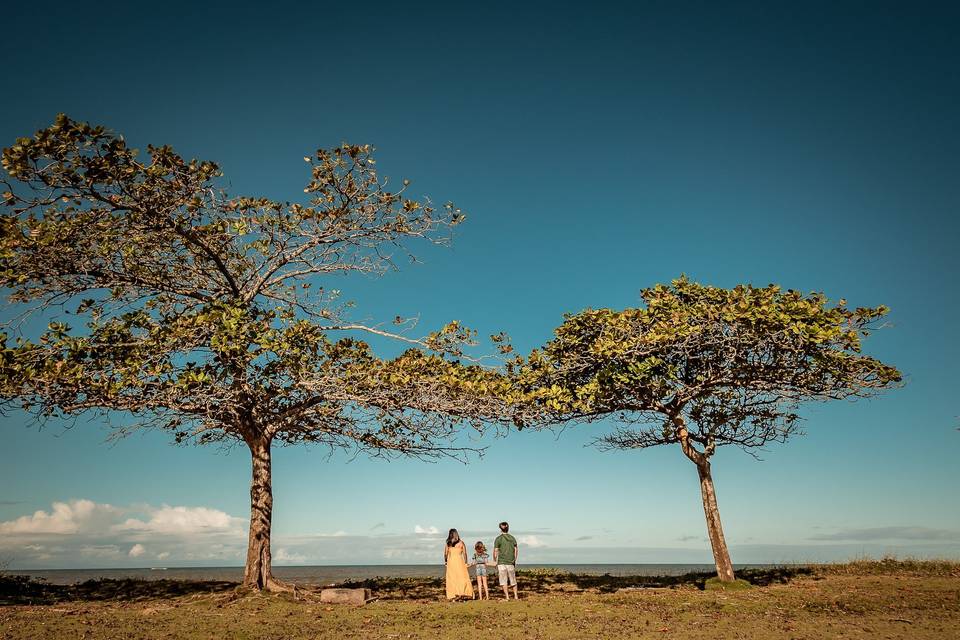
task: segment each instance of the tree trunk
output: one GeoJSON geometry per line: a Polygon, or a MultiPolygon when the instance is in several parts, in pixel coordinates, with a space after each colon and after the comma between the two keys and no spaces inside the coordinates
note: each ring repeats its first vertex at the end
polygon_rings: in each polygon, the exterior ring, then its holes
{"type": "Polygon", "coordinates": [[[709,461],[703,461],[697,465],[700,482],[703,505],[706,518],[707,528],[718,576],[722,582],[731,582],[735,580],[734,571],[725,540],[722,528],[709,461]]]}
{"type": "Polygon", "coordinates": [[[252,458],[251,509],[248,545],[243,585],[258,590],[285,590],[285,586],[272,577],[271,568],[271,551],[270,547],[272,516],[271,446],[270,441],[258,441],[249,444],[252,458]]]}

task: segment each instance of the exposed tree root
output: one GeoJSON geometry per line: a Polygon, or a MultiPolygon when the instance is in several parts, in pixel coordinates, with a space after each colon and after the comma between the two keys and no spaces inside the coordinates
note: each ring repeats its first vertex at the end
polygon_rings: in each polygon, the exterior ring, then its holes
{"type": "Polygon", "coordinates": [[[296,585],[292,583],[288,583],[277,579],[272,576],[270,576],[266,582],[263,590],[268,592],[287,593],[295,593],[297,589],[296,585]]]}
{"type": "Polygon", "coordinates": [[[290,593],[297,597],[304,595],[305,591],[293,583],[288,583],[270,576],[262,585],[245,583],[238,586],[236,590],[238,594],[252,594],[271,593],[290,593]]]}

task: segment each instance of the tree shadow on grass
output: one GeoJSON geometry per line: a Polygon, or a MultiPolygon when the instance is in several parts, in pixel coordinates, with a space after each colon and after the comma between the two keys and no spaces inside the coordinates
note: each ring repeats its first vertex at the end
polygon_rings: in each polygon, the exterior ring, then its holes
{"type": "Polygon", "coordinates": [[[164,599],[191,595],[229,591],[238,587],[237,583],[228,581],[150,580],[124,579],[96,579],[70,585],[49,584],[44,580],[22,575],[0,576],[0,605],[52,604],[59,602],[69,602],[120,601],[131,602],[164,599]]]}
{"type": "MultiPolygon", "coordinates": [[[[573,591],[581,590],[609,593],[624,589],[675,588],[695,588],[703,590],[708,579],[715,577],[715,572],[693,572],[680,575],[654,576],[640,576],[586,575],[580,574],[541,572],[535,570],[528,572],[521,572],[519,578],[524,581],[523,590],[538,592],[573,591]]],[[[737,572],[737,577],[757,586],[766,586],[786,583],[795,577],[812,574],[812,570],[805,567],[776,567],[760,569],[743,569],[737,572]]]]}
{"type": "MultiPolygon", "coordinates": [[[[555,570],[535,570],[518,571],[518,580],[522,592],[540,594],[570,592],[612,593],[622,589],[693,588],[704,590],[707,579],[715,577],[715,573],[699,572],[673,576],[625,576],[576,574],[555,570]]],[[[405,578],[378,577],[363,580],[349,581],[336,585],[343,588],[368,588],[377,598],[385,600],[434,600],[444,597],[444,579],[439,577],[405,578]]],[[[741,569],[736,576],[758,586],[768,586],[774,584],[784,584],[796,577],[813,574],[812,568],[798,566],[757,569],[741,569]]],[[[491,594],[496,595],[500,591],[495,573],[488,578],[491,594]]]]}
{"type": "Polygon", "coordinates": [[[412,600],[419,601],[434,600],[445,597],[445,580],[440,577],[406,577],[402,578],[390,577],[375,577],[362,580],[346,581],[335,586],[342,588],[363,588],[370,589],[375,597],[382,600],[412,600]]]}

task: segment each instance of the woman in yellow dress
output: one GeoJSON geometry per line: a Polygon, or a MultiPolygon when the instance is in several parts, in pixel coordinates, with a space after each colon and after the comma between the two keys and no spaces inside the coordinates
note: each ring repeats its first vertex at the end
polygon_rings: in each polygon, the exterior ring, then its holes
{"type": "Polygon", "coordinates": [[[467,565],[467,553],[464,545],[456,529],[450,529],[444,550],[444,558],[446,566],[446,596],[449,601],[461,598],[473,599],[474,592],[467,565]]]}

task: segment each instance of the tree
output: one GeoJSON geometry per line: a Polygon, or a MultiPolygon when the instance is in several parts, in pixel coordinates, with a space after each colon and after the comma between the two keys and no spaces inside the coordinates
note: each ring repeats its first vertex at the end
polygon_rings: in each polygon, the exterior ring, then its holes
{"type": "Polygon", "coordinates": [[[844,300],[832,307],[820,293],[804,295],[772,285],[760,288],[742,285],[731,289],[702,286],[683,277],[667,285],[659,285],[641,292],[645,307],[621,310],[599,309],[568,315],[547,345],[512,365],[518,386],[518,400],[536,407],[540,426],[573,421],[590,422],[613,416],[621,424],[595,441],[601,449],[638,449],[674,443],[697,468],[709,536],[719,579],[734,581],[734,573],[722,528],[709,461],[719,445],[736,445],[749,453],[772,442],[784,442],[797,432],[800,402],[865,397],[897,384],[902,379],[897,369],[861,353],[861,338],[868,335],[887,311],[886,307],[848,309],[844,300]]]}
{"type": "MultiPolygon", "coordinates": [[[[333,275],[349,273],[381,274],[394,265],[392,253],[414,238],[440,243],[464,215],[450,203],[439,208],[405,195],[408,182],[393,192],[377,174],[370,146],[345,145],[304,158],[312,171],[303,205],[257,197],[230,197],[216,185],[222,174],[214,162],[181,159],[169,146],[148,147],[148,161],[111,131],[59,116],[53,125],[3,150],[2,166],[17,185],[6,182],[0,231],[0,284],[8,290],[12,304],[53,319],[37,338],[1,334],[0,393],[4,408],[19,407],[44,418],[124,411],[131,421],[117,427],[119,436],[139,427],[169,431],[177,442],[243,442],[252,454],[250,530],[244,584],[259,589],[285,588],[271,576],[270,538],[272,514],[271,445],[306,443],[363,450],[373,455],[462,456],[474,448],[456,445],[460,426],[479,428],[502,413],[491,390],[506,383],[500,375],[476,364],[462,364],[462,346],[473,341],[473,333],[454,321],[435,333],[411,338],[409,322],[397,317],[395,329],[348,321],[349,303],[340,302],[338,291],[322,287],[333,275]],[[364,332],[410,343],[412,348],[392,360],[379,359],[359,336],[364,332]]],[[[19,334],[29,328],[20,320],[13,329],[19,334]]]]}

